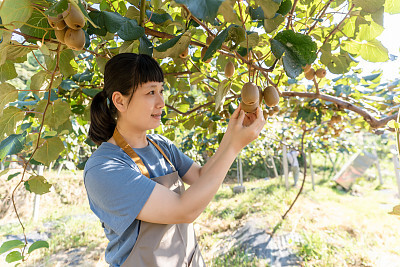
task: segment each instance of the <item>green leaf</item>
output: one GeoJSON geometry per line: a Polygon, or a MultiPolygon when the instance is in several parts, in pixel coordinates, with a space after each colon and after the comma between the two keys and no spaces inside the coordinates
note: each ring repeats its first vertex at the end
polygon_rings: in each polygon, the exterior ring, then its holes
{"type": "Polygon", "coordinates": [[[218,111],[221,106],[223,105],[225,98],[231,87],[232,83],[229,79],[225,79],[219,84],[215,95],[215,111],[218,111]]]}
{"type": "Polygon", "coordinates": [[[46,139],[41,139],[42,143],[40,147],[36,152],[33,157],[36,161],[40,162],[47,166],[48,165],[53,161],[57,159],[62,151],[64,150],[64,145],[60,138],[58,137],[53,137],[46,139]]]}
{"type": "MultiPolygon", "coordinates": [[[[286,49],[282,50],[277,50],[276,52],[272,51],[274,53],[275,57],[279,58],[288,50],[292,51],[296,56],[299,60],[302,65],[311,64],[315,61],[316,57],[317,46],[315,42],[313,42],[310,36],[298,33],[295,33],[291,30],[286,30],[278,33],[273,39],[277,41],[286,49]]],[[[273,49],[273,46],[270,48],[273,49]]]]}
{"type": "Polygon", "coordinates": [[[10,169],[7,168],[7,169],[2,170],[0,173],[0,177],[6,174],[7,174],[10,169]]]}
{"type": "Polygon", "coordinates": [[[2,82],[16,78],[18,75],[15,69],[14,63],[10,60],[8,60],[2,65],[0,65],[0,82],[2,82]]]}
{"type": "Polygon", "coordinates": [[[150,40],[145,36],[147,35],[142,35],[144,36],[140,37],[139,52],[141,54],[146,54],[150,56],[152,56],[153,52],[153,45],[150,40]]]}
{"type": "Polygon", "coordinates": [[[377,11],[384,5],[385,1],[386,0],[353,0],[353,5],[354,3],[355,7],[361,7],[363,11],[370,13],[373,13],[377,11]]]}
{"type": "Polygon", "coordinates": [[[352,16],[354,17],[351,17],[347,20],[342,29],[343,33],[347,36],[351,38],[355,36],[356,25],[356,21],[357,17],[356,16],[352,16]]]}
{"type": "Polygon", "coordinates": [[[247,44],[249,45],[249,49],[250,48],[257,46],[259,42],[259,37],[257,32],[247,32],[248,42],[247,40],[243,40],[239,45],[242,47],[247,48],[247,44]]]}
{"type": "Polygon", "coordinates": [[[387,126],[391,128],[398,129],[400,128],[400,124],[395,121],[396,120],[392,120],[388,122],[387,126]]]}
{"type": "Polygon", "coordinates": [[[25,132],[21,134],[13,134],[8,137],[0,143],[0,161],[2,161],[7,155],[11,155],[19,153],[23,149],[25,142],[26,135],[27,133],[25,132]]]}
{"type": "Polygon", "coordinates": [[[12,174],[7,177],[7,181],[8,181],[14,178],[15,177],[17,177],[20,173],[21,175],[21,172],[17,172],[17,173],[12,174]]]}
{"type": "MultiPolygon", "coordinates": [[[[68,103],[64,102],[60,99],[58,99],[48,106],[47,110],[46,111],[45,119],[44,123],[54,129],[56,128],[67,120],[68,120],[71,113],[70,106],[68,103]]],[[[47,100],[42,100],[40,101],[39,101],[35,109],[35,111],[40,112],[38,113],[43,113],[47,104],[47,100]]],[[[35,116],[39,118],[39,122],[41,123],[42,121],[42,114],[35,114],[35,116]]]]}
{"type": "Polygon", "coordinates": [[[23,120],[25,116],[21,109],[18,108],[13,106],[9,106],[3,111],[3,115],[0,118],[0,140],[5,135],[10,135],[15,132],[15,130],[17,123],[23,120]]]}
{"type": "MultiPolygon", "coordinates": [[[[38,38],[43,38],[43,36],[45,36],[44,38],[49,39],[50,37],[55,38],[55,34],[53,29],[51,29],[51,28],[46,17],[40,12],[36,10],[34,10],[31,17],[29,19],[27,23],[20,28],[21,32],[24,34],[38,38]],[[48,28],[48,30],[47,31],[42,29],[43,28],[48,28]],[[36,27],[34,27],[28,25],[32,25],[36,27]],[[37,27],[41,27],[39,28],[35,28],[37,27]]],[[[36,44],[37,40],[31,38],[27,38],[27,41],[36,44]]]]}
{"type": "Polygon", "coordinates": [[[393,99],[394,102],[396,103],[400,103],[400,96],[395,96],[393,99]]]}
{"type": "MultiPolygon", "coordinates": [[[[25,56],[31,51],[31,49],[20,45],[17,41],[13,40],[7,40],[3,37],[4,38],[0,46],[0,55],[4,55],[1,59],[0,64],[4,64],[6,60],[7,59],[12,61],[16,61],[16,60],[25,56]]],[[[11,34],[10,37],[11,39],[11,34]]]]}
{"type": "Polygon", "coordinates": [[[27,22],[31,15],[33,10],[31,4],[30,0],[20,0],[16,1],[14,0],[3,0],[1,4],[0,15],[2,22],[7,29],[13,30],[19,28],[26,22],[27,22]],[[13,25],[6,25],[11,24],[13,25]]]}
{"type": "Polygon", "coordinates": [[[118,31],[125,22],[125,20],[123,16],[122,16],[118,13],[114,12],[102,11],[102,12],[104,19],[104,24],[108,32],[115,33],[118,31]]]}
{"type": "Polygon", "coordinates": [[[22,241],[18,240],[10,240],[3,243],[0,248],[0,255],[6,252],[16,248],[21,248],[25,245],[24,244],[22,241]]]}
{"type": "Polygon", "coordinates": [[[195,73],[190,74],[190,84],[193,85],[197,84],[204,80],[206,77],[203,73],[199,72],[195,72],[195,73]]]}
{"type": "Polygon", "coordinates": [[[249,9],[249,13],[252,20],[264,20],[264,13],[261,7],[260,6],[255,9],[253,9],[250,5],[249,9]]]}
{"type": "Polygon", "coordinates": [[[6,261],[7,263],[11,263],[17,261],[24,259],[23,258],[21,254],[21,252],[17,251],[12,251],[14,252],[10,252],[6,257],[6,261]]]}
{"type": "Polygon", "coordinates": [[[232,26],[229,26],[229,27],[225,29],[217,36],[214,39],[210,44],[202,60],[205,61],[213,56],[218,49],[220,49],[223,43],[226,39],[228,37],[229,29],[232,26]]]}
{"type": "Polygon", "coordinates": [[[136,40],[140,38],[140,37],[144,35],[145,31],[143,27],[138,26],[136,20],[132,20],[128,19],[126,21],[121,27],[118,32],[119,37],[124,40],[127,41],[136,40]]]}
{"type": "Polygon", "coordinates": [[[235,12],[234,8],[233,8],[236,2],[235,0],[225,0],[220,6],[218,12],[219,15],[220,13],[223,17],[225,22],[227,22],[235,24],[239,24],[241,23],[236,12],[235,12]]]}
{"type": "Polygon", "coordinates": [[[98,89],[88,88],[84,88],[83,87],[82,92],[85,94],[91,97],[93,97],[98,93],[102,91],[103,90],[98,89]]]}
{"type": "Polygon", "coordinates": [[[273,1],[275,0],[255,0],[256,4],[260,6],[263,10],[265,18],[269,19],[273,18],[279,9],[281,2],[281,0],[273,1]]]}
{"type": "Polygon", "coordinates": [[[49,245],[47,241],[40,240],[35,242],[29,247],[28,252],[28,254],[37,249],[44,248],[49,248],[49,245]]]}
{"type": "Polygon", "coordinates": [[[158,14],[153,12],[149,10],[146,10],[147,19],[148,18],[150,18],[150,21],[156,24],[162,24],[168,20],[172,22],[173,20],[173,19],[170,14],[166,13],[158,14]]]}
{"type": "Polygon", "coordinates": [[[370,21],[370,25],[366,24],[361,24],[359,27],[359,32],[358,32],[356,40],[360,41],[364,40],[369,41],[371,41],[375,39],[383,32],[384,28],[384,27],[372,21],[371,23],[370,21]]]}
{"type": "Polygon", "coordinates": [[[66,10],[67,10],[68,6],[68,0],[59,0],[61,1],[57,2],[46,10],[45,13],[47,15],[49,15],[55,17],[59,14],[66,10]]]}
{"type": "Polygon", "coordinates": [[[76,73],[77,71],[78,66],[74,59],[76,57],[71,49],[66,49],[62,51],[60,55],[60,60],[59,64],[60,72],[63,74],[64,78],[68,78],[76,73]]]}
{"type": "Polygon", "coordinates": [[[189,32],[185,32],[184,34],[176,37],[168,41],[157,47],[155,47],[154,53],[154,57],[157,58],[163,58],[168,57],[175,58],[179,57],[180,54],[185,51],[185,50],[189,45],[191,41],[191,33],[189,32]]]}
{"type": "Polygon", "coordinates": [[[388,54],[388,50],[382,45],[380,41],[376,40],[372,40],[365,43],[364,42],[361,46],[360,54],[362,58],[368,61],[373,62],[384,62],[388,60],[389,60],[388,54]]]}
{"type": "Polygon", "coordinates": [[[281,14],[277,14],[274,18],[270,19],[265,19],[264,22],[264,27],[267,33],[270,33],[277,29],[282,23],[285,19],[281,14]]]}
{"type": "Polygon", "coordinates": [[[50,192],[49,188],[50,189],[52,185],[48,183],[48,181],[42,176],[31,176],[28,180],[24,182],[25,188],[30,192],[40,195],[50,192]]]}
{"type": "Polygon", "coordinates": [[[277,12],[276,13],[280,14],[284,17],[291,9],[292,8],[292,4],[291,0],[283,0],[277,12]]]}
{"type": "Polygon", "coordinates": [[[99,11],[93,11],[88,14],[91,19],[99,28],[95,28],[93,25],[89,24],[87,31],[89,35],[95,34],[100,36],[104,36],[107,34],[107,30],[105,25],[105,21],[103,13],[99,11]]]}
{"type": "Polygon", "coordinates": [[[395,14],[400,13],[400,1],[396,0],[386,0],[384,6],[384,11],[390,14],[395,14]]]}
{"type": "Polygon", "coordinates": [[[381,73],[377,73],[362,77],[365,81],[372,81],[379,77],[382,73],[380,72],[381,73]]]}
{"type": "Polygon", "coordinates": [[[199,0],[195,1],[191,0],[176,0],[175,2],[177,3],[186,5],[192,14],[196,17],[200,19],[204,20],[208,22],[213,23],[215,18],[216,18],[220,5],[225,1],[223,0],[199,0]]]}
{"type": "Polygon", "coordinates": [[[50,84],[51,74],[43,70],[41,70],[33,75],[31,78],[30,89],[33,90],[46,90],[50,84]]]}
{"type": "Polygon", "coordinates": [[[192,117],[190,117],[184,124],[183,122],[183,127],[184,125],[185,129],[189,130],[193,130],[191,129],[195,126],[195,122],[196,122],[194,118],[192,117]]]}
{"type": "Polygon", "coordinates": [[[3,108],[9,103],[15,101],[18,97],[18,92],[13,85],[12,85],[8,83],[1,83],[0,86],[0,116],[4,115],[3,114],[3,108]]]}

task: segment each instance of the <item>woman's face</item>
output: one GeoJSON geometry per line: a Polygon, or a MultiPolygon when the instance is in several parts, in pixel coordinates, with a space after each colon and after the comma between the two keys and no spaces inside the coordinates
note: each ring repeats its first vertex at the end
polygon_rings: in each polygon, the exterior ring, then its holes
{"type": "Polygon", "coordinates": [[[129,129],[139,131],[145,131],[156,128],[160,125],[162,111],[165,105],[163,95],[164,88],[162,82],[147,82],[147,83],[140,85],[133,94],[130,103],[129,100],[130,96],[122,96],[124,104],[124,108],[120,109],[120,115],[118,119],[119,123],[125,124],[129,129]]]}

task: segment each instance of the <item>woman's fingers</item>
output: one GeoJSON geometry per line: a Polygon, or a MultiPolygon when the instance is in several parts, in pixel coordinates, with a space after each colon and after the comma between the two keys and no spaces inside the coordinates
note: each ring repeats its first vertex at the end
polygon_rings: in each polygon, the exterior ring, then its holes
{"type": "Polygon", "coordinates": [[[238,118],[240,114],[241,108],[240,103],[238,107],[233,113],[232,112],[231,119],[236,119],[238,118]]]}

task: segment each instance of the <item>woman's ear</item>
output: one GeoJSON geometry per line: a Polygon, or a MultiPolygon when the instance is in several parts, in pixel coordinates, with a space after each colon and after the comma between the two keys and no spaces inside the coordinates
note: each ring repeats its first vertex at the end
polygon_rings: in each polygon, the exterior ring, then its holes
{"type": "Polygon", "coordinates": [[[127,110],[128,104],[127,98],[123,96],[120,92],[117,91],[112,94],[112,100],[114,105],[117,109],[119,112],[123,112],[127,110]]]}

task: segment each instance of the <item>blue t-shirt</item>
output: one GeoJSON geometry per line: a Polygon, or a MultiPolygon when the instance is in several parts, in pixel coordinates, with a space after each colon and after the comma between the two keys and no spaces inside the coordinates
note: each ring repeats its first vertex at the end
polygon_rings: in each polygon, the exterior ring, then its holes
{"type": "MultiPolygon", "coordinates": [[[[155,182],[142,174],[138,167],[130,157],[118,146],[107,142],[103,142],[87,161],[84,172],[84,181],[87,192],[90,208],[99,217],[109,242],[105,254],[106,261],[112,266],[119,266],[126,260],[136,241],[139,231],[139,222],[136,218],[152,192],[155,182]]],[[[133,148],[142,160],[149,172],[150,178],[162,176],[172,172],[172,167],[164,158],[154,145],[149,142],[149,145],[143,148],[133,148]]],[[[157,143],[170,160],[182,178],[192,165],[193,161],[179,150],[170,140],[158,134],[148,135],[149,138],[157,143]]]]}

